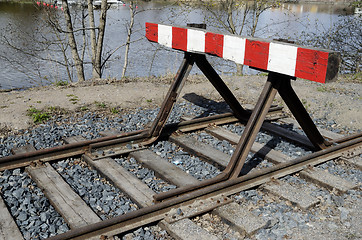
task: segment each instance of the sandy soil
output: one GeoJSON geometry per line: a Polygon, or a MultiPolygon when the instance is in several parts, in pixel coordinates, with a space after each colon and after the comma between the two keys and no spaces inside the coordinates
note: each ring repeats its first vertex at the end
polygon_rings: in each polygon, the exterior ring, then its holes
{"type": "MultiPolygon", "coordinates": [[[[52,86],[30,89],[23,91],[0,92],[0,129],[8,128],[15,130],[25,129],[32,125],[33,121],[27,114],[28,109],[33,108],[46,110],[50,107],[59,107],[71,114],[75,111],[97,111],[102,106],[108,109],[116,108],[121,109],[135,108],[141,106],[146,108],[159,106],[168,90],[170,79],[134,80],[128,82],[112,81],[101,81],[96,83],[77,84],[64,87],[58,87],[52,86]]],[[[362,89],[362,83],[339,81],[326,84],[321,84],[299,79],[291,84],[309,112],[315,117],[336,121],[336,127],[345,127],[355,130],[362,130],[362,99],[361,95],[362,89]]],[[[226,76],[222,78],[242,103],[255,103],[267,76],[252,76],[230,77],[226,76]]],[[[217,92],[207,80],[200,76],[193,76],[188,79],[182,92],[181,97],[191,93],[215,100],[223,101],[217,92]]],[[[279,104],[284,104],[278,95],[275,102],[279,104]]]]}

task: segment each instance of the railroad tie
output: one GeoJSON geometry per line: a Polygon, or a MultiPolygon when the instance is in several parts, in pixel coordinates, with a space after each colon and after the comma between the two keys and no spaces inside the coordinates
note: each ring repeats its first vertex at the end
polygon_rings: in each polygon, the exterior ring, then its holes
{"type": "Polygon", "coordinates": [[[260,229],[264,228],[268,224],[266,220],[261,217],[255,215],[235,202],[233,202],[217,208],[212,213],[219,215],[223,220],[225,222],[232,227],[235,231],[239,231],[240,233],[244,233],[248,236],[250,236],[260,229]]]}
{"type": "Polygon", "coordinates": [[[270,182],[263,185],[263,187],[266,191],[271,193],[283,199],[290,201],[293,205],[297,205],[299,207],[303,210],[306,210],[314,206],[319,203],[319,199],[316,198],[307,193],[306,189],[301,190],[296,188],[288,183],[284,182],[280,180],[275,180],[270,182]]]}
{"type": "MultiPolygon", "coordinates": [[[[60,213],[71,228],[75,228],[102,221],[97,215],[73,190],[49,163],[45,163],[44,165],[35,167],[32,166],[26,167],[26,171],[36,183],[38,187],[42,189],[43,192],[58,212],[60,213]]],[[[36,151],[34,147],[29,145],[11,150],[16,154],[32,151],[36,151]]]]}
{"type": "Polygon", "coordinates": [[[229,162],[231,156],[218,150],[207,144],[197,141],[195,138],[184,135],[177,136],[172,134],[169,138],[170,140],[183,148],[188,152],[201,158],[213,165],[219,166],[222,170],[226,167],[229,162]]]}
{"type": "Polygon", "coordinates": [[[162,158],[155,153],[147,149],[146,150],[142,150],[130,153],[129,156],[134,158],[140,163],[147,168],[154,170],[156,175],[165,180],[177,186],[184,186],[194,184],[198,184],[199,182],[197,179],[182,170],[175,165],[162,158]]]}
{"type": "MultiPolygon", "coordinates": [[[[97,170],[100,174],[109,180],[114,185],[121,190],[127,195],[140,207],[145,207],[149,206],[153,204],[153,200],[152,196],[156,193],[135,176],[129,172],[117,163],[111,158],[105,158],[94,160],[87,155],[83,155],[83,159],[93,168],[97,170]]],[[[67,143],[73,143],[79,141],[86,140],[80,136],[65,138],[64,141],[67,143]]],[[[107,134],[104,135],[107,136],[107,134]]]]}
{"type": "MultiPolygon", "coordinates": [[[[265,145],[255,142],[254,142],[251,149],[251,152],[256,153],[260,156],[270,161],[275,164],[281,163],[286,161],[290,159],[289,158],[288,156],[265,145]]],[[[210,127],[212,128],[207,128],[206,131],[207,132],[213,136],[221,140],[226,140],[235,145],[239,143],[240,137],[239,135],[232,132],[224,128],[220,127],[210,127]]]]}
{"type": "Polygon", "coordinates": [[[160,222],[160,226],[164,228],[170,235],[176,239],[183,240],[215,240],[220,239],[216,236],[211,234],[188,218],[184,218],[184,219],[178,221],[170,224],[165,221],[164,220],[160,222]]]}
{"type": "Polygon", "coordinates": [[[13,239],[22,240],[23,238],[22,234],[19,229],[17,225],[9,211],[2,197],[0,197],[0,239],[6,240],[9,239],[13,239]]]}
{"type": "Polygon", "coordinates": [[[299,174],[301,177],[306,179],[314,183],[326,188],[330,190],[335,190],[339,192],[340,193],[344,193],[350,190],[357,188],[357,185],[338,176],[331,174],[327,171],[316,168],[311,168],[313,169],[307,169],[300,172],[299,174]]]}
{"type": "MultiPolygon", "coordinates": [[[[340,138],[342,138],[344,135],[333,132],[322,128],[317,127],[317,128],[323,136],[327,138],[332,140],[340,138]]],[[[285,124],[291,124],[295,126],[293,127],[300,128],[301,128],[299,124],[295,119],[289,118],[281,118],[283,119],[279,119],[279,121],[285,124]]]]}

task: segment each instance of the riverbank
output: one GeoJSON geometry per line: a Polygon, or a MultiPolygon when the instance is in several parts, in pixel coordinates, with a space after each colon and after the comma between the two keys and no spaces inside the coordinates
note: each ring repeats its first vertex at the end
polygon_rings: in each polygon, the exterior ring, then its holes
{"type": "MultiPolygon", "coordinates": [[[[160,106],[168,90],[172,78],[139,79],[126,82],[106,80],[60,87],[52,86],[34,88],[23,91],[0,92],[0,136],[10,132],[16,132],[22,129],[26,129],[33,125],[36,119],[41,120],[41,113],[45,114],[44,120],[58,117],[67,118],[72,116],[84,114],[88,112],[97,113],[101,116],[114,117],[135,108],[155,108],[160,106]]],[[[362,98],[360,94],[362,90],[362,82],[351,82],[342,79],[336,82],[326,84],[322,84],[298,79],[293,82],[293,86],[301,100],[314,119],[320,119],[321,123],[325,121],[334,122],[336,128],[347,128],[356,131],[362,130],[362,98]]],[[[243,76],[235,77],[227,76],[223,78],[240,102],[244,104],[255,104],[265,81],[266,76],[243,76]]],[[[182,92],[180,102],[186,98],[190,100],[201,99],[197,96],[216,101],[223,101],[218,93],[204,77],[196,75],[188,79],[182,92]]],[[[279,96],[275,100],[276,104],[284,105],[279,96]]]]}

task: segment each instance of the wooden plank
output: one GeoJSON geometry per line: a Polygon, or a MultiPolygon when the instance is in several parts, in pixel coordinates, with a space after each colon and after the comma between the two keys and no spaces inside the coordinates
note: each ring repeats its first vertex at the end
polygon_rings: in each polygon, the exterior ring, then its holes
{"type": "Polygon", "coordinates": [[[23,237],[17,225],[9,211],[6,206],[4,201],[0,196],[0,240],[19,239],[19,240],[23,239],[23,237]]]}
{"type": "Polygon", "coordinates": [[[221,169],[224,169],[227,165],[231,157],[231,156],[218,150],[207,144],[198,141],[194,138],[186,135],[175,136],[177,135],[170,135],[169,140],[175,143],[183,148],[188,152],[201,158],[214,165],[220,166],[221,169]]]}
{"type": "Polygon", "coordinates": [[[362,159],[360,157],[352,158],[348,158],[343,157],[339,158],[342,160],[346,163],[353,166],[354,167],[360,169],[358,170],[362,170],[362,159]]]}
{"type": "Polygon", "coordinates": [[[86,203],[82,200],[80,196],[76,194],[73,190],[54,169],[49,163],[45,163],[44,167],[33,168],[35,167],[27,167],[26,170],[34,181],[35,181],[38,187],[42,189],[43,192],[55,208],[60,213],[71,228],[75,228],[84,226],[101,221],[101,220],[86,203]]]}
{"type": "Polygon", "coordinates": [[[13,155],[18,154],[25,153],[29,152],[36,151],[35,147],[33,145],[29,144],[19,147],[16,147],[12,149],[11,150],[12,154],[15,154],[13,155]]]}
{"type": "Polygon", "coordinates": [[[244,232],[249,236],[253,234],[260,229],[265,227],[267,225],[267,221],[260,217],[253,214],[248,210],[242,207],[238,203],[233,202],[217,208],[213,212],[220,216],[224,221],[237,231],[244,233],[244,232]]]}
{"type": "Polygon", "coordinates": [[[121,131],[115,130],[107,130],[99,132],[99,135],[103,136],[103,137],[107,136],[118,135],[122,133],[121,131]]]}
{"type": "MultiPolygon", "coordinates": [[[[344,137],[344,135],[333,132],[322,128],[317,127],[317,128],[323,137],[333,140],[335,140],[344,137]]],[[[301,128],[299,124],[295,119],[289,118],[283,118],[278,121],[281,121],[283,123],[288,124],[292,124],[297,128],[301,128]]]]}
{"type": "Polygon", "coordinates": [[[275,180],[273,181],[268,183],[263,186],[264,189],[269,192],[281,198],[285,199],[289,201],[293,204],[298,206],[302,209],[305,210],[309,208],[314,206],[319,203],[318,199],[310,195],[303,189],[298,189],[285,182],[279,180],[275,180]]]}
{"type": "Polygon", "coordinates": [[[74,136],[68,137],[62,140],[66,143],[67,144],[78,142],[85,141],[86,139],[80,135],[76,135],[78,136],[74,136]]]}
{"type": "Polygon", "coordinates": [[[269,71],[323,83],[336,79],[338,72],[340,61],[340,54],[334,51],[300,46],[294,44],[277,41],[273,41],[262,39],[242,37],[238,35],[219,34],[198,28],[175,26],[160,24],[146,22],[146,37],[149,41],[156,42],[164,46],[178,50],[189,52],[203,53],[214,55],[241,64],[267,71],[269,71]]]}
{"type": "Polygon", "coordinates": [[[148,150],[141,150],[136,152],[131,153],[130,156],[136,159],[136,160],[147,168],[154,170],[156,175],[165,180],[177,186],[181,186],[198,184],[199,182],[197,179],[183,171],[175,165],[160,157],[152,151],[148,150]]]}
{"type": "MultiPolygon", "coordinates": [[[[153,200],[152,196],[156,193],[135,176],[129,172],[117,163],[111,158],[104,158],[96,160],[85,154],[83,158],[88,164],[99,172],[103,176],[113,183],[115,186],[121,190],[127,195],[140,207],[144,207],[149,206],[153,204],[153,200]]],[[[72,143],[85,140],[80,136],[76,136],[75,138],[67,138],[65,142],[72,143]]],[[[108,132],[104,132],[104,136],[108,136],[108,132]]]]}
{"type": "MultiPolygon", "coordinates": [[[[255,142],[254,142],[251,149],[251,152],[256,153],[261,157],[266,159],[276,164],[284,162],[289,160],[290,158],[286,155],[278,151],[272,149],[265,145],[255,142]]],[[[230,142],[232,144],[237,145],[240,139],[239,135],[231,132],[224,128],[220,127],[215,127],[211,128],[207,128],[206,131],[217,138],[221,140],[226,140],[230,142]]]]}
{"type": "Polygon", "coordinates": [[[279,136],[280,136],[289,140],[295,142],[304,146],[310,149],[314,149],[315,148],[313,144],[312,144],[307,136],[301,135],[297,133],[291,131],[282,127],[268,122],[264,122],[261,128],[263,130],[276,135],[279,136]]]}
{"type": "Polygon", "coordinates": [[[151,189],[144,183],[117,163],[111,158],[105,158],[95,161],[87,156],[82,157],[86,162],[114,184],[118,188],[120,189],[127,195],[140,207],[145,207],[149,206],[153,204],[153,195],[156,193],[151,189]]]}
{"type": "Polygon", "coordinates": [[[167,232],[174,238],[180,240],[215,240],[220,239],[216,236],[211,234],[204,229],[199,226],[188,218],[186,218],[171,224],[167,223],[164,219],[159,224],[162,228],[166,229],[167,232]]]}
{"type": "Polygon", "coordinates": [[[328,189],[332,190],[336,190],[341,193],[344,193],[352,189],[357,188],[357,185],[338,176],[331,174],[328,172],[320,169],[314,168],[312,169],[307,169],[300,172],[299,174],[301,177],[313,182],[328,189]]]}

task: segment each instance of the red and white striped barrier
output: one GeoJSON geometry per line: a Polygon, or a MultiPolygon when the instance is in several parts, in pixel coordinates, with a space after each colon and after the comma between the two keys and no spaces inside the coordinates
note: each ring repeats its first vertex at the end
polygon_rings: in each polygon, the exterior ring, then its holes
{"type": "Polygon", "coordinates": [[[302,47],[292,44],[253,38],[246,38],[235,35],[226,35],[210,32],[202,29],[187,27],[179,27],[150,23],[146,23],[146,36],[148,40],[175,49],[190,52],[205,53],[213,55],[245,65],[265,70],[314,81],[324,83],[335,78],[338,71],[339,61],[339,54],[333,51],[302,47]]]}

